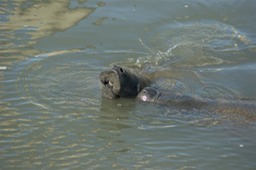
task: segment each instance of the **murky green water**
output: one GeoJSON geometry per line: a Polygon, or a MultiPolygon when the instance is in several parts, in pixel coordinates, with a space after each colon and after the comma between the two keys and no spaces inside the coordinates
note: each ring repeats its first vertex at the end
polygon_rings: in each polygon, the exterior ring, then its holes
{"type": "Polygon", "coordinates": [[[139,67],[144,71],[153,73],[157,78],[154,85],[176,92],[194,94],[207,97],[256,100],[256,55],[256,1],[251,0],[239,1],[181,1],[175,0],[151,1],[85,1],[81,0],[45,1],[14,1],[0,0],[0,146],[0,169],[256,169],[256,150],[255,123],[249,119],[252,115],[201,113],[193,110],[189,111],[177,110],[167,107],[141,103],[132,99],[108,100],[101,97],[98,73],[114,64],[139,67]]]}

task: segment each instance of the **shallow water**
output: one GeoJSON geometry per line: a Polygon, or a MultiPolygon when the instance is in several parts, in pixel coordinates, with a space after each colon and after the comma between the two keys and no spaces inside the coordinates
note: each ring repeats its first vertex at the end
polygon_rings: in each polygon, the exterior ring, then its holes
{"type": "Polygon", "coordinates": [[[255,79],[256,63],[256,15],[255,10],[256,2],[252,0],[240,1],[203,1],[199,0],[187,1],[103,1],[99,2],[78,0],[56,2],[26,1],[9,1],[1,0],[0,16],[0,156],[1,169],[256,169],[255,122],[249,120],[252,115],[203,113],[193,110],[179,110],[169,107],[141,103],[131,99],[108,100],[101,97],[98,73],[114,64],[137,67],[144,71],[153,75],[156,79],[154,86],[158,86],[174,92],[219,98],[256,100],[255,79]]]}

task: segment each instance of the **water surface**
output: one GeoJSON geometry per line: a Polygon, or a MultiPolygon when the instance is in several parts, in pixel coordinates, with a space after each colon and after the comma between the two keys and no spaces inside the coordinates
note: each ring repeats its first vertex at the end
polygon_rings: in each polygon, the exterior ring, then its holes
{"type": "Polygon", "coordinates": [[[114,64],[137,67],[146,72],[154,74],[156,80],[154,85],[175,92],[200,95],[206,97],[217,98],[256,100],[255,79],[256,63],[256,15],[255,10],[256,2],[252,0],[208,1],[195,0],[191,1],[166,0],[154,1],[97,1],[69,0],[60,1],[13,1],[1,0],[0,16],[0,156],[1,169],[256,169],[255,122],[250,120],[251,115],[204,113],[192,110],[179,110],[169,107],[141,103],[132,99],[108,100],[101,97],[98,73],[114,64]]]}

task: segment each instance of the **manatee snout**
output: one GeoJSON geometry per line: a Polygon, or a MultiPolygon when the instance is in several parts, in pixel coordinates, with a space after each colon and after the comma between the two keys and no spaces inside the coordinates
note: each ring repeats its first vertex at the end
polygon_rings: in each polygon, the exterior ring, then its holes
{"type": "Polygon", "coordinates": [[[150,82],[148,78],[142,74],[136,71],[131,69],[118,66],[115,66],[108,70],[106,70],[101,72],[99,76],[101,84],[103,85],[102,88],[102,94],[106,97],[112,99],[121,97],[123,98],[127,98],[136,97],[139,92],[145,87],[149,85],[150,82]]]}
{"type": "Polygon", "coordinates": [[[121,83],[121,79],[120,81],[121,76],[124,72],[124,70],[122,68],[115,66],[111,69],[107,70],[101,72],[99,76],[101,82],[103,86],[103,90],[104,96],[105,96],[112,99],[112,98],[116,98],[120,97],[121,83]]]}
{"type": "Polygon", "coordinates": [[[137,99],[143,101],[153,102],[157,96],[158,95],[158,91],[156,89],[149,87],[147,87],[142,90],[140,92],[137,96],[137,99]]]}

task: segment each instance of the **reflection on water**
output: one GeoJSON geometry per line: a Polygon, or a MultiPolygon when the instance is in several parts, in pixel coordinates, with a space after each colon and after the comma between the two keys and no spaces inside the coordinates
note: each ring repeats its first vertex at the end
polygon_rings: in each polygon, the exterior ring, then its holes
{"type": "Polygon", "coordinates": [[[136,67],[149,74],[156,79],[153,85],[174,92],[194,94],[206,97],[255,100],[256,93],[255,64],[256,34],[255,1],[240,1],[232,0],[225,2],[220,1],[204,2],[199,0],[191,1],[90,1],[83,0],[43,1],[15,1],[0,0],[0,156],[1,169],[199,169],[255,169],[255,122],[249,118],[256,115],[221,114],[204,112],[193,110],[178,110],[174,108],[142,103],[131,99],[109,100],[101,97],[100,86],[98,78],[99,72],[115,64],[136,67]]]}

